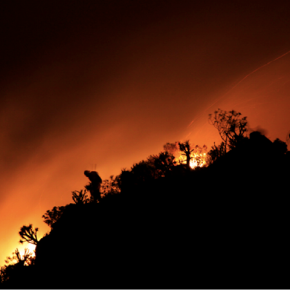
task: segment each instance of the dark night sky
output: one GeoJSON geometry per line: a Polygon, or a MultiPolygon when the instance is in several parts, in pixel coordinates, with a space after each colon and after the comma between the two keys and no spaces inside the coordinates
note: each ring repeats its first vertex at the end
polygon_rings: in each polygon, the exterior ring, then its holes
{"type": "Polygon", "coordinates": [[[1,182],[0,205],[1,226],[0,231],[0,265],[4,265],[4,258],[18,246],[18,231],[22,225],[32,223],[40,228],[40,237],[48,230],[41,217],[46,210],[71,202],[71,191],[81,189],[88,182],[82,171],[96,169],[103,179],[120,173],[121,169],[161,151],[164,143],[189,139],[194,144],[211,146],[215,142],[221,142],[217,133],[207,122],[208,114],[219,108],[226,110],[234,109],[247,116],[252,129],[264,129],[270,139],[280,138],[283,142],[290,127],[289,107],[290,69],[290,39],[289,1],[234,1],[130,0],[83,1],[0,1],[0,127],[0,159],[1,182]]]}

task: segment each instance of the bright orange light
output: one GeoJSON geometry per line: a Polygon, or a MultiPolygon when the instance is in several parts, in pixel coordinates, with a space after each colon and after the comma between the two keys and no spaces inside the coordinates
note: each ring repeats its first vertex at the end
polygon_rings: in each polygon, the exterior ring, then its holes
{"type": "Polygon", "coordinates": [[[36,247],[37,246],[29,243],[26,247],[27,249],[28,247],[28,250],[32,253],[34,253],[36,247]]]}
{"type": "MultiPolygon", "coordinates": [[[[207,150],[206,149],[206,147],[200,148],[202,147],[196,146],[194,150],[191,154],[190,156],[191,158],[189,166],[193,169],[198,166],[201,167],[205,166],[206,163],[207,153],[203,151],[207,150]]],[[[186,156],[182,154],[183,153],[179,151],[175,159],[175,160],[177,163],[186,164],[186,156]]]]}
{"type": "Polygon", "coordinates": [[[29,252],[32,253],[32,257],[36,256],[35,255],[35,251],[36,245],[34,245],[29,243],[25,245],[24,245],[21,247],[19,247],[19,251],[22,258],[25,252],[25,249],[28,249],[29,252]]]}

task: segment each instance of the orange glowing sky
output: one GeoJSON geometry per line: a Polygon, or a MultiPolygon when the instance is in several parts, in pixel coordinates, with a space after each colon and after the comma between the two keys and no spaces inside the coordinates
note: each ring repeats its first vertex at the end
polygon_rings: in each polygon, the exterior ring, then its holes
{"type": "Polygon", "coordinates": [[[82,188],[88,182],[82,171],[96,169],[103,179],[120,173],[122,168],[130,168],[134,163],[160,152],[165,143],[190,139],[191,143],[210,146],[220,142],[218,134],[208,122],[208,114],[219,108],[226,110],[234,109],[247,116],[251,129],[262,129],[272,141],[277,137],[284,141],[290,129],[290,52],[289,1],[220,1],[146,0],[64,1],[2,1],[0,12],[1,42],[0,69],[0,140],[0,159],[1,183],[0,204],[0,266],[4,265],[4,259],[20,246],[18,232],[21,226],[31,223],[40,228],[39,237],[49,230],[40,217],[49,209],[72,202],[71,192],[82,188]]]}

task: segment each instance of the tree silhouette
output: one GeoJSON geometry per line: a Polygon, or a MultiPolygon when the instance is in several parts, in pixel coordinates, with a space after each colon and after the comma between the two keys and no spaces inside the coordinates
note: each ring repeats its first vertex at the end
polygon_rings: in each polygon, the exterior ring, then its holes
{"type": "Polygon", "coordinates": [[[155,178],[155,170],[154,165],[152,162],[148,162],[148,160],[142,160],[142,161],[133,165],[131,169],[131,173],[132,173],[136,182],[145,182],[151,180],[155,178]]]}
{"type": "Polygon", "coordinates": [[[237,112],[233,110],[228,112],[218,109],[218,111],[215,111],[214,114],[215,115],[209,114],[209,121],[218,131],[220,136],[224,143],[223,147],[226,153],[230,149],[236,147],[239,142],[244,138],[247,131],[247,117],[241,118],[241,113],[237,112]]]}
{"type": "Polygon", "coordinates": [[[35,228],[33,231],[32,224],[28,225],[30,226],[24,226],[20,229],[19,234],[21,237],[20,243],[27,242],[32,244],[37,245],[38,241],[37,234],[38,228],[35,228]]]}
{"type": "Polygon", "coordinates": [[[189,140],[186,141],[182,143],[178,143],[181,153],[182,151],[183,153],[182,155],[186,156],[186,163],[189,170],[190,168],[190,160],[194,157],[191,157],[191,153],[195,150],[193,149],[191,149],[191,147],[189,143],[189,140]]]}
{"type": "Polygon", "coordinates": [[[172,169],[176,164],[175,157],[171,154],[168,152],[167,151],[159,153],[159,155],[152,155],[148,158],[148,162],[151,163],[155,171],[155,175],[157,178],[166,176],[168,172],[172,170],[172,169]]]}
{"type": "Polygon", "coordinates": [[[172,168],[176,165],[175,158],[173,155],[166,151],[164,152],[160,152],[159,154],[155,155],[150,155],[147,159],[133,165],[130,172],[134,175],[134,179],[137,183],[140,182],[145,182],[156,179],[160,177],[164,177],[168,172],[172,170],[172,168]]]}
{"type": "Polygon", "coordinates": [[[120,175],[115,178],[118,190],[122,193],[121,198],[124,201],[129,202],[133,199],[135,200],[139,198],[143,200],[144,198],[148,200],[148,191],[156,198],[156,194],[153,194],[158,192],[158,188],[162,182],[160,179],[170,175],[168,174],[173,171],[173,169],[176,165],[175,156],[166,151],[163,151],[156,155],[150,155],[146,160],[142,160],[141,162],[133,164],[130,170],[123,169],[120,175]],[[139,195],[135,194],[135,192],[139,192],[139,195]]]}
{"type": "MultiPolygon", "coordinates": [[[[183,143],[178,142],[170,143],[166,143],[163,147],[165,151],[166,152],[167,152],[172,156],[174,156],[176,161],[179,161],[179,163],[183,163],[183,162],[179,160],[180,156],[180,153],[183,152],[183,154],[182,155],[186,157],[187,167],[188,165],[188,160],[190,166],[190,160],[193,159],[195,160],[197,166],[201,166],[204,164],[203,160],[204,162],[205,155],[207,151],[207,146],[205,145],[201,146],[197,145],[193,148],[189,150],[190,146],[189,141],[187,141],[183,143]]],[[[176,162],[173,164],[176,165],[176,162]]]]}
{"type": "Polygon", "coordinates": [[[44,218],[44,222],[50,227],[52,228],[52,227],[55,223],[55,222],[59,220],[63,213],[65,208],[65,206],[56,207],[56,206],[51,210],[47,210],[45,214],[41,217],[44,218]]]}

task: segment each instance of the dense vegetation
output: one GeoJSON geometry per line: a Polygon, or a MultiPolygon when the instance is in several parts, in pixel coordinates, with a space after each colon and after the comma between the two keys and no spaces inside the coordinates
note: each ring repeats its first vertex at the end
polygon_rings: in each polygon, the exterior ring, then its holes
{"type": "Polygon", "coordinates": [[[222,139],[222,143],[212,147],[208,154],[206,166],[190,168],[191,153],[197,148],[190,145],[189,141],[165,144],[162,152],[136,164],[129,170],[122,170],[121,174],[102,182],[99,196],[92,180],[84,189],[72,193],[73,203],[63,206],[54,207],[43,215],[44,221],[52,230],[39,240],[37,236],[37,230],[31,225],[20,228],[21,242],[36,243],[36,254],[34,258],[28,251],[22,258],[17,250],[1,269],[1,285],[5,288],[282,288],[289,288],[288,269],[282,266],[284,260],[288,263],[288,185],[290,166],[290,153],[285,142],[277,139],[273,142],[259,132],[248,133],[246,117],[234,111],[227,112],[220,110],[209,116],[210,122],[217,128],[222,139]],[[179,165],[173,153],[177,148],[185,156],[185,162],[179,165]]]}

